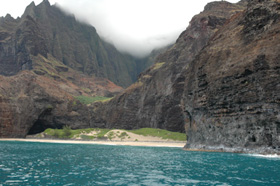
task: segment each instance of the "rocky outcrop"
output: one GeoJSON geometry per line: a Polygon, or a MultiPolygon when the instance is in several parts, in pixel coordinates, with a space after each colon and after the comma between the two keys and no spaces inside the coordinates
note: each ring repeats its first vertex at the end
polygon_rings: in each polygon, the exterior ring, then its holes
{"type": "Polygon", "coordinates": [[[138,60],[128,55],[123,54],[117,51],[115,47],[110,44],[103,41],[96,32],[95,28],[84,23],[78,22],[75,17],[65,13],[55,6],[51,6],[48,0],[45,0],[36,7],[33,1],[26,9],[22,17],[14,20],[10,15],[0,19],[0,75],[14,75],[23,70],[30,70],[38,62],[31,60],[32,56],[36,56],[39,54],[47,58],[47,54],[51,55],[56,59],[65,65],[75,70],[90,76],[94,76],[102,78],[106,78],[121,86],[126,87],[136,81],[139,70],[145,69],[150,63],[144,60],[139,63],[138,60]]]}
{"type": "Polygon", "coordinates": [[[157,63],[145,72],[141,74],[137,82],[131,86],[123,93],[113,99],[106,105],[97,105],[96,115],[93,119],[100,127],[121,128],[130,129],[134,128],[149,127],[168,129],[167,130],[184,132],[185,115],[183,107],[181,103],[184,90],[184,85],[185,77],[181,73],[186,67],[195,57],[207,43],[214,34],[232,15],[245,9],[245,7],[238,4],[233,4],[226,2],[214,2],[207,5],[204,11],[194,17],[191,21],[189,26],[180,36],[176,43],[166,52],[160,55],[157,59],[157,63]]]}
{"type": "Polygon", "coordinates": [[[23,39],[19,39],[19,35],[23,33],[22,32],[21,30],[16,31],[15,29],[15,25],[19,25],[20,21],[19,20],[15,20],[9,15],[5,16],[7,17],[1,19],[0,24],[0,74],[5,75],[13,75],[20,71],[20,70],[24,70],[31,69],[32,67],[32,62],[30,58],[30,56],[25,45],[25,41],[23,39]]]}
{"type": "Polygon", "coordinates": [[[184,108],[187,115],[186,129],[188,140],[186,148],[211,149],[223,149],[229,151],[266,152],[280,152],[280,77],[279,46],[280,36],[279,32],[280,28],[280,4],[276,1],[264,0],[262,1],[251,1],[246,11],[234,17],[221,29],[216,33],[209,43],[183,73],[186,74],[185,89],[183,99],[184,108]]]}

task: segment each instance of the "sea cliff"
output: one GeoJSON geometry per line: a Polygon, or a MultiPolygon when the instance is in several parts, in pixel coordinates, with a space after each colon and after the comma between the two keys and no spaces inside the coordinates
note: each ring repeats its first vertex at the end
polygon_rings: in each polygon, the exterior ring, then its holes
{"type": "Polygon", "coordinates": [[[163,128],[175,131],[185,131],[187,136],[186,149],[192,149],[268,153],[279,153],[280,147],[280,95],[279,42],[280,38],[279,15],[280,5],[278,1],[266,0],[253,0],[249,1],[242,1],[236,4],[225,2],[214,2],[207,5],[204,11],[193,18],[188,28],[181,34],[176,43],[166,52],[157,57],[157,63],[145,72],[141,74],[137,82],[106,104],[97,106],[94,119],[97,124],[104,127],[132,128],[151,127],[163,128]]]}

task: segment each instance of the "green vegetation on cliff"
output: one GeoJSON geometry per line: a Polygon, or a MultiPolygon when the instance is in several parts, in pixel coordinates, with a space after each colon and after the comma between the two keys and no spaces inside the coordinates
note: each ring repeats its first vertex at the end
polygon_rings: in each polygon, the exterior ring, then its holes
{"type": "Polygon", "coordinates": [[[98,96],[94,97],[84,96],[76,96],[78,97],[74,97],[81,102],[83,104],[90,104],[97,101],[103,101],[101,102],[106,101],[111,99],[113,98],[98,96]]]}

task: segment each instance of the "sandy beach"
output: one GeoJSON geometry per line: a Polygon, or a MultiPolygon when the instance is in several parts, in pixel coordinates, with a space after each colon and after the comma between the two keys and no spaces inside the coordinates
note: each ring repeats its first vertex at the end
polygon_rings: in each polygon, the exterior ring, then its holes
{"type": "Polygon", "coordinates": [[[50,143],[54,143],[73,144],[91,144],[110,145],[119,145],[124,146],[122,145],[131,146],[136,146],[155,147],[172,147],[183,148],[185,144],[185,142],[169,141],[92,141],[72,140],[64,140],[44,139],[30,139],[12,138],[2,138],[0,141],[12,141],[29,142],[33,142],[50,143]]]}

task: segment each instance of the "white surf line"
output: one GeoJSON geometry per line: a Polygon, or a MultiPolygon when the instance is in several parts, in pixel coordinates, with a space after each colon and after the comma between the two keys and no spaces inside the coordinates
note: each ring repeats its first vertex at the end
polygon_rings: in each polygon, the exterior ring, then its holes
{"type": "Polygon", "coordinates": [[[253,157],[265,158],[269,158],[270,159],[272,158],[275,159],[273,158],[280,159],[280,155],[274,154],[269,154],[265,155],[261,154],[245,154],[245,155],[253,157]]]}

